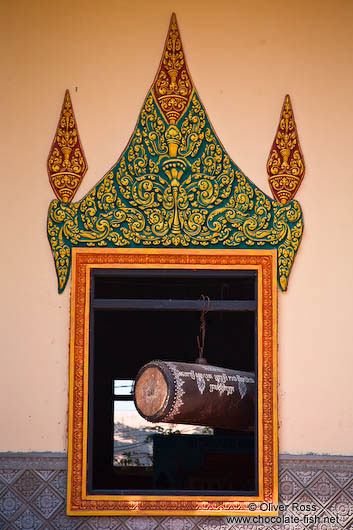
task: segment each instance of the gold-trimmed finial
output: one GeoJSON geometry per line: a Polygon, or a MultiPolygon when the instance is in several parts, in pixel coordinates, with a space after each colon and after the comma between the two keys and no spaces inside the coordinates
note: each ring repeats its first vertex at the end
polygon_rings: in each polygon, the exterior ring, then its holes
{"type": "Polygon", "coordinates": [[[47,162],[49,180],[54,192],[58,199],[65,203],[71,202],[87,170],[87,163],[79,137],[77,125],[72,106],[69,90],[66,90],[63,104],[56,132],[47,162]]]}
{"type": "Polygon", "coordinates": [[[269,178],[269,182],[273,195],[277,201],[284,205],[288,202],[293,199],[304,177],[305,168],[303,155],[300,147],[299,140],[291,103],[290,96],[286,94],[282,109],[278,128],[267,163],[267,171],[269,178]]]}
{"type": "Polygon", "coordinates": [[[165,46],[159,68],[152,87],[155,98],[164,116],[169,124],[176,124],[181,117],[190,101],[193,90],[193,84],[187,67],[175,13],[173,13],[171,19],[165,46]]]}

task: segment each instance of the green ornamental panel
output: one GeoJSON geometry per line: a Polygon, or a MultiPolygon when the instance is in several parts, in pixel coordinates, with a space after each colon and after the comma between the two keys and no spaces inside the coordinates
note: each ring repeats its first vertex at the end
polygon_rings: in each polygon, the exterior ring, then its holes
{"type": "Polygon", "coordinates": [[[229,157],[214,131],[189,75],[183,54],[180,62],[181,43],[177,27],[174,41],[171,24],[162,61],[154,83],[146,98],[130,141],[116,164],[81,201],[75,203],[52,200],[49,209],[47,227],[49,240],[53,254],[58,278],[59,293],[65,289],[70,272],[72,247],[131,248],[206,248],[244,249],[263,248],[278,249],[278,277],[281,290],[286,291],[290,271],[303,233],[303,215],[299,204],[296,200],[283,204],[271,199],[249,180],[229,157]],[[173,61],[173,57],[179,53],[179,62],[173,61]]]}

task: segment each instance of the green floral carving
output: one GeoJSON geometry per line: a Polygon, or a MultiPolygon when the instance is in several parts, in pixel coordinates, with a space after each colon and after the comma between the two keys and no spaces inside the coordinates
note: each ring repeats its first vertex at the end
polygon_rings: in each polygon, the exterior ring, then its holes
{"type": "Polygon", "coordinates": [[[284,206],[270,199],[249,180],[229,158],[213,131],[198,96],[194,93],[189,107],[177,125],[168,125],[149,92],[133,135],[126,149],[112,170],[79,203],[67,204],[55,200],[50,204],[48,218],[48,236],[53,253],[59,282],[59,292],[63,291],[67,282],[71,261],[71,248],[76,247],[156,247],[273,248],[278,250],[278,276],[281,289],[286,291],[289,274],[302,236],[303,226],[302,213],[298,202],[292,201],[284,206]]]}

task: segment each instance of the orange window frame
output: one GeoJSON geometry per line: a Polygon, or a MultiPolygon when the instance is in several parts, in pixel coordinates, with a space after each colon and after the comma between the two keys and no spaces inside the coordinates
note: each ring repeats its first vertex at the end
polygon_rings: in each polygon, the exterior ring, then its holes
{"type": "Polygon", "coordinates": [[[277,250],[235,250],[213,249],[187,250],[165,249],[100,249],[74,248],[73,255],[70,330],[69,401],[68,446],[68,478],[67,515],[134,515],[138,516],[159,515],[195,515],[199,516],[250,515],[277,515],[278,497],[277,362],[277,250]],[[115,268],[192,269],[257,270],[258,276],[258,463],[259,490],[257,497],[201,495],[197,496],[153,495],[89,495],[86,490],[87,474],[88,398],[90,295],[90,277],[92,268],[115,268]]]}

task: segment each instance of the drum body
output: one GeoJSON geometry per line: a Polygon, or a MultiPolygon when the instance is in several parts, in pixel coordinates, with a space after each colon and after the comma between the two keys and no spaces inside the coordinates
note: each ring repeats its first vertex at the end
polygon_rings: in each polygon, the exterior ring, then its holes
{"type": "Polygon", "coordinates": [[[256,389],[254,373],[238,371],[204,364],[196,364],[180,362],[170,362],[155,360],[142,367],[137,375],[135,382],[134,394],[135,406],[142,417],[154,423],[161,422],[198,425],[240,431],[253,431],[255,422],[255,403],[256,389]]]}

